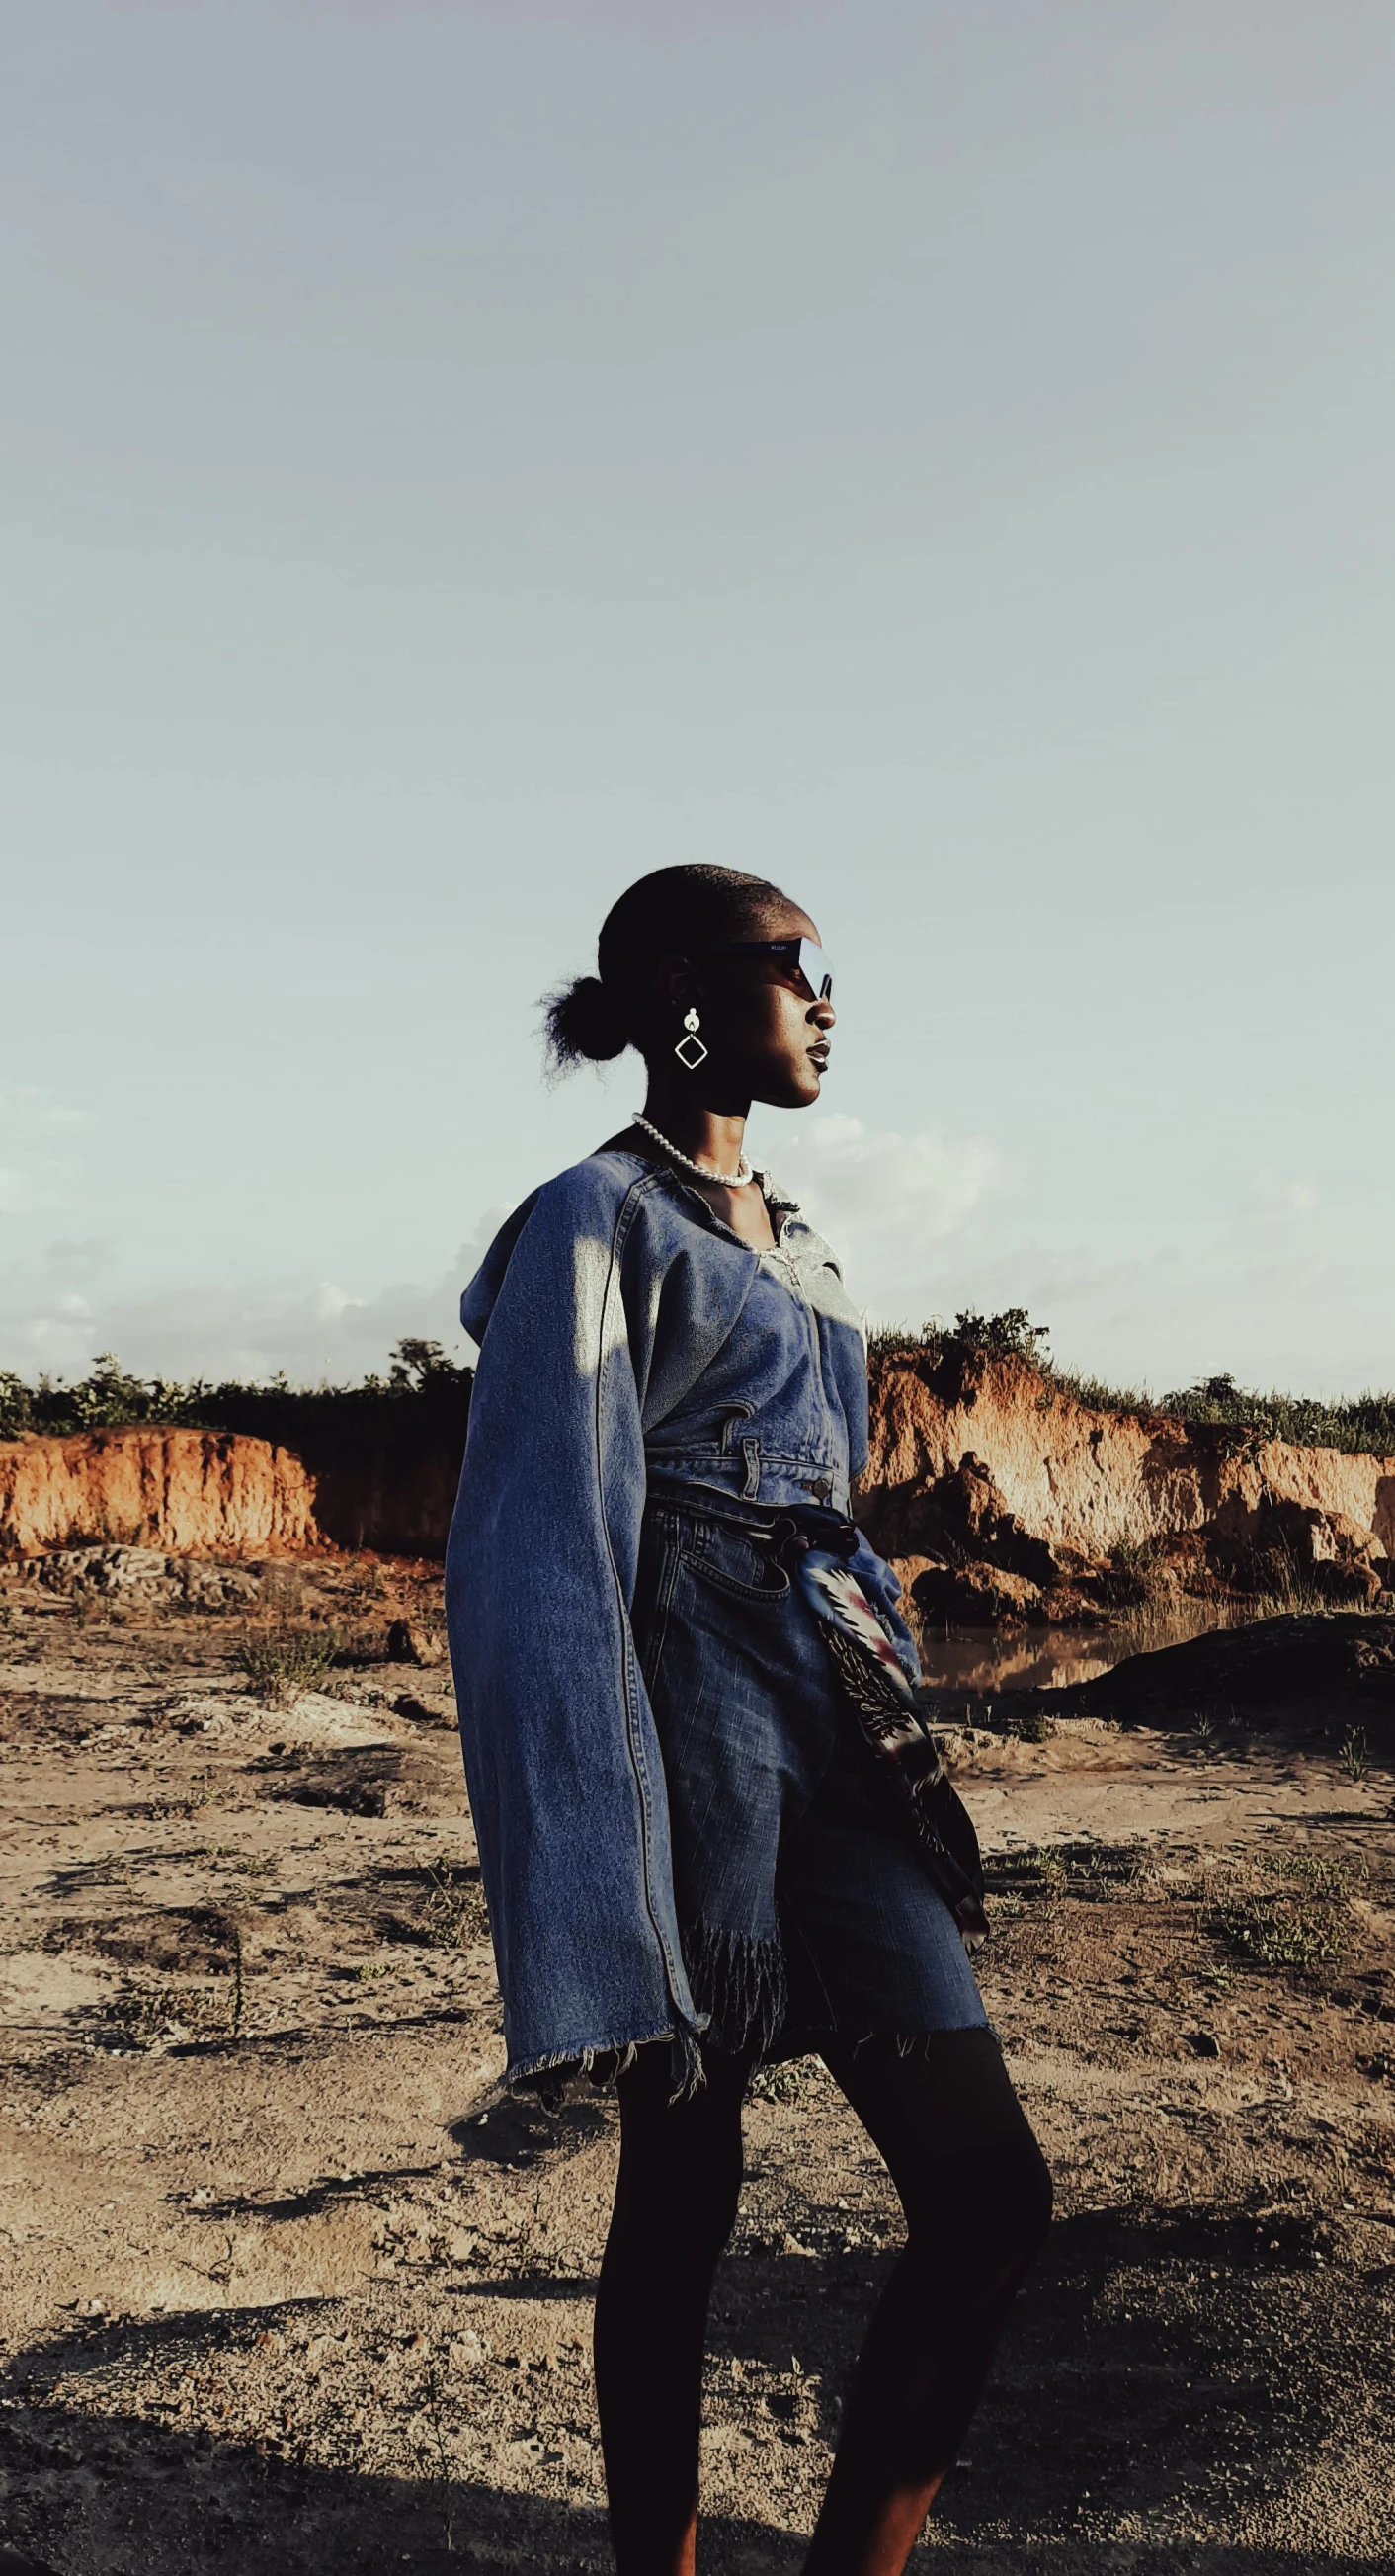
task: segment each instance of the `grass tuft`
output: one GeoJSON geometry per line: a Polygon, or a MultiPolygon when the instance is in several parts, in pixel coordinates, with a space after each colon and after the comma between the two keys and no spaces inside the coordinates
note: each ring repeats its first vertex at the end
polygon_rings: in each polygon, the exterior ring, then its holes
{"type": "Polygon", "coordinates": [[[1057,1727],[1055,1718],[1044,1710],[1032,1708],[1020,1715],[1006,1715],[997,1721],[995,1730],[1016,1741],[1037,1744],[1048,1742],[1056,1737],[1057,1727]]]}
{"type": "Polygon", "coordinates": [[[318,1688],[344,1643],[338,1631],[327,1629],[306,1630],[283,1626],[271,1632],[246,1637],[236,1650],[235,1660],[255,1695],[273,1707],[290,1708],[299,1693],[318,1688]]]}
{"type": "Polygon", "coordinates": [[[1359,1931],[1351,1900],[1357,1873],[1353,1864],[1298,1848],[1263,1857],[1250,1883],[1236,1886],[1216,1898],[1211,1920],[1229,1946],[1256,1964],[1269,1970],[1309,1972],[1347,1957],[1358,1947],[1359,1931]]]}
{"type": "Polygon", "coordinates": [[[751,2079],[749,2089],[751,2098],[772,2104],[789,2105],[823,2089],[829,2080],[820,2058],[807,2055],[758,2067],[751,2079]]]}
{"type": "Polygon", "coordinates": [[[422,1928],[426,1945],[441,1948],[466,1948],[489,1938],[489,1923],[485,1898],[477,1869],[439,1863],[430,1865],[426,1873],[430,1889],[422,1928]]]}
{"type": "Polygon", "coordinates": [[[1369,1754],[1368,1738],[1364,1729],[1354,1726],[1348,1729],[1341,1746],[1339,1757],[1343,1769],[1353,1784],[1358,1784],[1366,1777],[1369,1754]]]}

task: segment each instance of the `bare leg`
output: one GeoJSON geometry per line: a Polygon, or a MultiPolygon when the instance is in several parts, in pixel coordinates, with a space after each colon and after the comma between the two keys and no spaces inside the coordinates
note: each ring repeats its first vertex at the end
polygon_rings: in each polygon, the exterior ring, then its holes
{"type": "Polygon", "coordinates": [[[706,2084],[686,2102],[671,2104],[668,2045],[645,2049],[619,2081],[621,2155],[614,2211],[600,2276],[594,2330],[596,2386],[612,2529],[619,2576],[693,2576],[698,2492],[701,2380],[708,2299],[713,2272],[734,2222],[742,2172],[741,2108],[750,2059],[708,2055],[706,2084]]]}
{"type": "Polygon", "coordinates": [[[852,2380],[829,2487],[805,2564],[805,2576],[900,2576],[976,2405],[1007,2310],[1047,2229],[1051,2203],[1050,2176],[988,2031],[981,2029],[931,2035],[902,2056],[894,2040],[827,2041],[825,2060],[886,2162],[905,2209],[909,2238],[871,2320],[852,2380]]]}

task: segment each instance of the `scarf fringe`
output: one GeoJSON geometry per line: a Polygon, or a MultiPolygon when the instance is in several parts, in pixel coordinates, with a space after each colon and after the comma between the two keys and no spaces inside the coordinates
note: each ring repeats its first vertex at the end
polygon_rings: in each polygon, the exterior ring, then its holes
{"type": "Polygon", "coordinates": [[[788,2016],[788,1981],[784,1951],[778,1935],[762,1938],[735,1933],[700,1921],[682,1930],[683,1959],[699,2014],[708,2016],[707,2044],[726,2052],[737,2052],[753,2045],[758,2059],[766,2056],[779,2036],[788,2016]]]}

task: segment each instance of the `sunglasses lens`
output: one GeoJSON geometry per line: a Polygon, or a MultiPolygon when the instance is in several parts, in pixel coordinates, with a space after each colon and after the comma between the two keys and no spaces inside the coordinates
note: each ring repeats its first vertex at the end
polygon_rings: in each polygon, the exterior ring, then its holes
{"type": "Polygon", "coordinates": [[[831,959],[813,940],[801,939],[799,943],[798,965],[812,996],[817,1000],[831,1000],[833,973],[831,959]]]}

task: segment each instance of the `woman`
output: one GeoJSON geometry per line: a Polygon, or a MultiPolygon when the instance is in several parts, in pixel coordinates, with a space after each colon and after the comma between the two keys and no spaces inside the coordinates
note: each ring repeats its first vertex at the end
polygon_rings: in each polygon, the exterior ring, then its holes
{"type": "Polygon", "coordinates": [[[976,1845],[913,1712],[914,1653],[892,1574],[851,1528],[848,1483],[866,1461],[867,1399],[863,1333],[829,1249],[741,1148],[751,1102],[802,1110],[818,1098],[834,1025],[830,971],[811,920],[773,885],[723,868],[671,867],[644,878],[617,902],[600,933],[598,969],[552,999],[548,1031],[559,1064],[643,1054],[648,1092],[633,1124],[517,1209],[462,1299],[462,1320],[482,1349],[446,1576],[464,1754],[503,1997],[511,2082],[556,2082],[577,2069],[616,2081],[622,2130],[618,2185],[595,2311],[595,2383],[619,2576],[690,2576],[695,2563],[701,2372],[709,2282],[736,2215],[744,2088],[758,2059],[816,2049],[886,2161],[906,2213],[908,2240],[871,2320],[846,2403],[832,2476],[805,2565],[811,2576],[889,2576],[902,2569],[975,2406],[1002,2321],[1049,2220],[1050,2180],[987,2025],[962,1938],[978,1928],[976,1845]]]}

